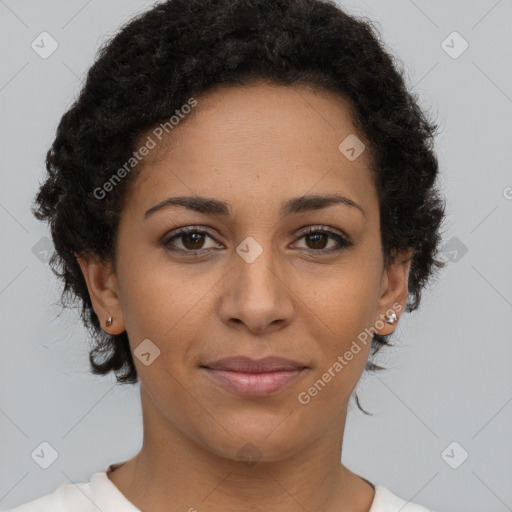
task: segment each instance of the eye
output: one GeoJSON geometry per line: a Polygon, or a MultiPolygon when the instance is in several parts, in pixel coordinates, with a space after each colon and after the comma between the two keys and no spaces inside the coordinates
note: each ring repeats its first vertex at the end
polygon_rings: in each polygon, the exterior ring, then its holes
{"type": "Polygon", "coordinates": [[[306,249],[312,250],[314,252],[327,253],[334,252],[353,245],[347,238],[340,234],[321,227],[310,227],[303,231],[302,235],[298,240],[304,239],[306,243],[306,249]],[[334,247],[326,248],[326,245],[330,239],[335,242],[334,247]]]}
{"type": "Polygon", "coordinates": [[[186,252],[194,254],[204,249],[218,248],[218,244],[214,237],[206,231],[193,227],[188,227],[179,230],[179,231],[169,238],[165,239],[162,243],[164,247],[174,252],[186,252]],[[205,238],[207,237],[217,243],[212,246],[204,248],[205,238]],[[174,242],[177,238],[180,242],[182,247],[173,248],[174,242]]]}
{"type": "MultiPolygon", "coordinates": [[[[208,232],[197,227],[192,226],[180,229],[161,243],[165,248],[173,252],[182,253],[193,255],[208,251],[208,249],[219,249],[224,247],[208,232]],[[210,247],[205,246],[205,242],[208,238],[214,242],[210,247]]],[[[318,253],[331,253],[353,245],[345,236],[320,226],[321,227],[310,227],[303,231],[298,239],[306,241],[306,247],[298,247],[318,253]],[[328,247],[329,240],[334,242],[334,247],[328,247]]]]}

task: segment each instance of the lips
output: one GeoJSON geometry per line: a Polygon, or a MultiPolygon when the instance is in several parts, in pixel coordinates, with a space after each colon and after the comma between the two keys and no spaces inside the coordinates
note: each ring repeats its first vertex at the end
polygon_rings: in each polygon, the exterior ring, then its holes
{"type": "Polygon", "coordinates": [[[242,356],[233,356],[205,364],[200,366],[208,377],[224,388],[239,395],[252,396],[262,396],[273,395],[289,386],[298,379],[308,370],[307,366],[296,361],[279,357],[269,357],[257,360],[242,356]]]}
{"type": "Polygon", "coordinates": [[[244,356],[232,356],[202,365],[204,367],[214,370],[222,370],[246,373],[264,373],[280,371],[291,371],[305,369],[307,366],[296,361],[280,357],[267,357],[259,360],[255,360],[244,356]]]}

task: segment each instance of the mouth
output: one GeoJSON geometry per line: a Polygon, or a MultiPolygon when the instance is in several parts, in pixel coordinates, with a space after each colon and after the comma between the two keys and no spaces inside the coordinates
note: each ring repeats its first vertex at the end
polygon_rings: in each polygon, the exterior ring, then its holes
{"type": "Polygon", "coordinates": [[[213,381],[225,388],[237,394],[248,396],[266,396],[275,394],[289,386],[307,372],[309,367],[296,361],[278,357],[269,357],[259,360],[255,360],[242,356],[234,356],[199,366],[213,381]]]}

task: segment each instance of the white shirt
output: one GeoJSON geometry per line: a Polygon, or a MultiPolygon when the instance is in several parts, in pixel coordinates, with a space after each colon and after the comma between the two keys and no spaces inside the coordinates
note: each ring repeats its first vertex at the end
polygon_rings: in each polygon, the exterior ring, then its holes
{"type": "MultiPolygon", "coordinates": [[[[75,484],[63,484],[52,493],[32,500],[7,512],[99,512],[141,512],[121,492],[107,476],[111,469],[123,463],[116,463],[108,466],[105,471],[94,473],[89,481],[75,484]]],[[[380,485],[375,485],[375,495],[369,512],[433,512],[420,505],[405,501],[394,494],[385,487],[380,485]]]]}

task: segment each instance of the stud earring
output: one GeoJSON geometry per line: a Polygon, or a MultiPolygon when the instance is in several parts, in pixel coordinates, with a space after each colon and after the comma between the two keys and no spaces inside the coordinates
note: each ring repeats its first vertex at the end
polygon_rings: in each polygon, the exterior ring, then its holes
{"type": "Polygon", "coordinates": [[[393,324],[396,322],[397,318],[395,312],[391,312],[390,314],[386,314],[385,317],[386,322],[389,324],[393,324]]]}
{"type": "Polygon", "coordinates": [[[106,320],[106,327],[110,327],[112,325],[113,319],[114,318],[110,317],[106,320]]]}

